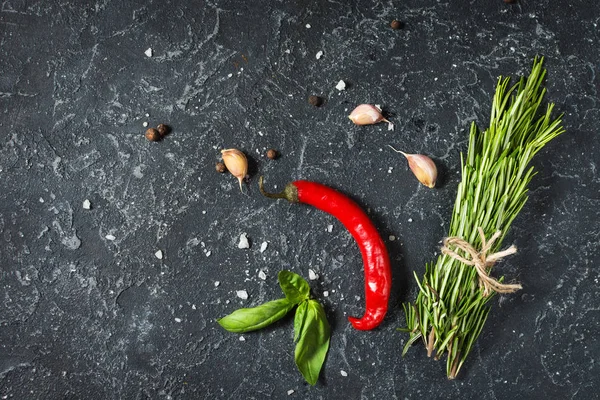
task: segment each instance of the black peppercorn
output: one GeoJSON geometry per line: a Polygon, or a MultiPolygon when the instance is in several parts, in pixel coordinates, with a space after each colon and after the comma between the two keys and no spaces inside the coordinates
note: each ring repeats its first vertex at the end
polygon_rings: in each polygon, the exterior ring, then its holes
{"type": "Polygon", "coordinates": [[[167,135],[169,133],[170,129],[167,125],[161,123],[157,126],[157,130],[160,135],[163,136],[167,135]]]}
{"type": "Polygon", "coordinates": [[[267,158],[272,159],[272,160],[277,158],[278,154],[276,150],[272,149],[269,149],[266,154],[267,158]]]}
{"type": "Polygon", "coordinates": [[[315,95],[311,95],[308,99],[309,104],[314,105],[312,106],[318,107],[322,105],[323,103],[323,99],[320,97],[315,95]]]}
{"type": "Polygon", "coordinates": [[[215,167],[216,171],[220,173],[224,173],[226,171],[226,167],[225,167],[224,163],[220,162],[217,162],[215,167]]]}
{"type": "Polygon", "coordinates": [[[395,30],[401,29],[403,27],[403,23],[397,20],[393,20],[390,24],[391,28],[395,30]]]}
{"type": "Polygon", "coordinates": [[[157,129],[153,128],[149,128],[145,133],[145,137],[150,141],[159,141],[161,137],[157,129]]]}

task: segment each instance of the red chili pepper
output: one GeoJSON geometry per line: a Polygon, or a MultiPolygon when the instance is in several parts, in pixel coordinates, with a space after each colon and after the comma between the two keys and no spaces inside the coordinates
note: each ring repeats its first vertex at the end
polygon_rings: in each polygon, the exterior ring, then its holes
{"type": "Polygon", "coordinates": [[[318,183],[302,180],[289,183],[281,193],[275,194],[264,192],[262,176],[259,180],[259,187],[262,194],[270,198],[283,198],[294,203],[300,202],[311,205],[336,217],[354,237],[361,251],[364,267],[365,277],[366,311],[362,318],[348,317],[355,329],[362,330],[369,330],[378,326],[382,321],[387,311],[391,285],[391,271],[389,257],[384,243],[370,219],[362,209],[353,201],[341,193],[329,187],[318,183]]]}

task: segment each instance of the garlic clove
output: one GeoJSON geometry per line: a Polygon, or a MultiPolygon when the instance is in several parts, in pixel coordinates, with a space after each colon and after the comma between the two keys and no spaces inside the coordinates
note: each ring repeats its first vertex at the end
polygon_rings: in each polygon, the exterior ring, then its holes
{"type": "Polygon", "coordinates": [[[242,183],[247,174],[248,168],[248,162],[246,157],[244,153],[237,149],[232,148],[221,150],[222,156],[223,161],[228,171],[234,176],[238,179],[241,192],[242,190],[242,183]]]}
{"type": "Polygon", "coordinates": [[[378,123],[384,121],[390,123],[383,116],[380,109],[372,105],[368,104],[361,104],[354,109],[349,116],[350,120],[357,125],[369,125],[378,123]]]}
{"type": "Polygon", "coordinates": [[[437,168],[432,159],[424,155],[418,154],[410,154],[397,150],[391,146],[390,147],[395,151],[404,155],[408,162],[409,167],[418,180],[424,185],[430,188],[434,188],[437,178],[437,168]]]}

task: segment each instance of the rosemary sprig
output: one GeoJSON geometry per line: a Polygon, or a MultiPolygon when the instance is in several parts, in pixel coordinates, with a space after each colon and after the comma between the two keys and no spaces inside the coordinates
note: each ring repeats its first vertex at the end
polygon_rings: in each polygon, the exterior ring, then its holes
{"type": "MultiPolygon", "coordinates": [[[[500,229],[502,234],[489,251],[496,252],[511,224],[528,199],[528,185],[535,174],[533,167],[528,166],[533,157],[546,143],[565,131],[561,125],[561,117],[551,118],[554,104],[549,104],[544,113],[538,113],[541,102],[546,92],[542,85],[547,71],[542,67],[543,59],[535,57],[529,78],[522,77],[516,85],[510,87],[510,78],[499,78],[492,106],[489,128],[482,133],[472,122],[466,160],[461,156],[462,180],[459,185],[448,236],[462,237],[476,248],[482,246],[477,228],[482,227],[487,239],[500,229]]],[[[442,253],[435,263],[427,265],[422,281],[414,274],[420,289],[415,303],[404,305],[407,323],[406,330],[410,336],[404,348],[403,355],[415,341],[422,339],[430,357],[434,352],[437,360],[447,352],[447,374],[450,379],[455,378],[472,348],[481,331],[490,311],[489,302],[494,293],[486,295],[479,285],[476,269],[442,253]]]]}

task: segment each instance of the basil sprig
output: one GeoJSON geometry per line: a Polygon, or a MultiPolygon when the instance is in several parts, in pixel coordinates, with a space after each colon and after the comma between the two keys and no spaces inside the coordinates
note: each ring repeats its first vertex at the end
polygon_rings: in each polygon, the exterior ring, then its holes
{"type": "Polygon", "coordinates": [[[294,342],[297,342],[295,350],[295,360],[297,367],[307,382],[314,386],[317,381],[329,347],[330,337],[330,327],[323,308],[319,302],[310,298],[310,286],[302,277],[290,271],[284,270],[278,274],[279,284],[286,297],[265,303],[256,307],[239,309],[217,321],[223,328],[231,332],[238,333],[248,332],[264,328],[282,318],[293,308],[297,305],[294,321],[294,342]]]}
{"type": "Polygon", "coordinates": [[[330,337],[330,328],[323,309],[320,303],[312,299],[306,301],[306,311],[303,316],[303,321],[295,351],[295,361],[298,368],[308,383],[314,386],[318,380],[319,374],[327,353],[329,347],[330,337]]]}
{"type": "Polygon", "coordinates": [[[252,308],[242,308],[237,310],[225,317],[218,320],[217,321],[222,327],[231,332],[238,333],[244,333],[260,329],[272,324],[286,315],[295,305],[286,298],[266,302],[259,306],[252,308]]]}

